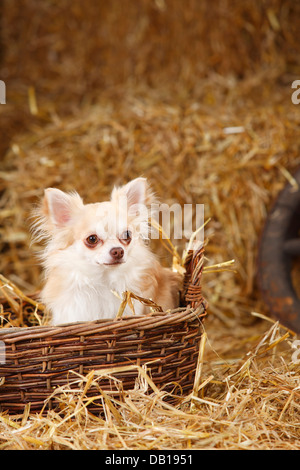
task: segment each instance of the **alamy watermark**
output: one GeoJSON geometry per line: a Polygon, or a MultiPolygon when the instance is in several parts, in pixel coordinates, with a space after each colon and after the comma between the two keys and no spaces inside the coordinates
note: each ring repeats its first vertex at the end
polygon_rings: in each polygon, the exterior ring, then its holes
{"type": "Polygon", "coordinates": [[[300,80],[294,80],[291,86],[292,89],[296,89],[297,90],[293,92],[291,96],[291,99],[292,103],[296,105],[300,103],[300,80]]]}
{"type": "Polygon", "coordinates": [[[295,349],[294,353],[293,353],[291,358],[293,363],[296,364],[300,363],[300,340],[296,340],[294,341],[293,342],[291,346],[293,350],[294,349],[295,349]]]}
{"type": "Polygon", "coordinates": [[[191,236],[197,242],[204,242],[204,204],[185,204],[182,206],[177,203],[170,205],[162,203],[154,203],[149,206],[140,203],[130,205],[126,196],[119,198],[117,204],[113,207],[104,203],[99,205],[96,215],[96,228],[100,233],[104,233],[107,238],[114,238],[116,234],[121,233],[126,229],[130,229],[131,225],[134,226],[134,230],[133,237],[141,237],[147,239],[157,239],[190,240],[191,236]]]}
{"type": "MultiPolygon", "coordinates": [[[[183,208],[179,203],[175,203],[170,206],[167,204],[152,204],[150,213],[151,215],[151,220],[154,221],[161,226],[162,230],[161,234],[162,238],[172,238],[175,240],[190,239],[193,234],[195,234],[195,240],[204,242],[204,204],[184,204],[183,208]],[[202,226],[202,230],[197,230],[201,228],[202,226]]],[[[159,231],[152,227],[151,234],[151,239],[158,239],[160,236],[159,231]]]]}
{"type": "Polygon", "coordinates": [[[3,364],[7,363],[6,362],[5,344],[3,341],[2,341],[0,341],[0,365],[3,364]]]}
{"type": "Polygon", "coordinates": [[[0,80],[0,104],[6,104],[6,86],[4,81],[2,80],[0,80]]]}

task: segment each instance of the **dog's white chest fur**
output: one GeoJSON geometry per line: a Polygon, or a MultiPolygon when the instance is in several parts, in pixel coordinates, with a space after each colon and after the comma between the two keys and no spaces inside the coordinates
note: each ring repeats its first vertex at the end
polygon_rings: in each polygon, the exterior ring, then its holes
{"type": "Polygon", "coordinates": [[[51,309],[53,313],[53,317],[52,322],[55,324],[68,323],[82,321],[92,321],[97,319],[108,318],[113,319],[117,314],[120,304],[120,299],[110,290],[104,286],[97,286],[97,288],[86,285],[83,290],[75,286],[67,292],[62,292],[60,296],[55,299],[51,304],[51,309]]]}
{"type": "MultiPolygon", "coordinates": [[[[117,278],[109,273],[105,276],[95,276],[95,274],[86,275],[76,272],[65,273],[65,275],[56,286],[56,292],[52,295],[49,291],[53,287],[47,283],[41,296],[47,299],[47,304],[50,308],[52,312],[52,323],[55,324],[69,323],[83,321],[91,321],[104,318],[113,319],[116,317],[122,300],[122,293],[128,290],[132,290],[133,286],[122,275],[117,278]]],[[[140,314],[142,306],[136,303],[135,308],[135,313],[140,314]]],[[[125,310],[125,314],[133,313],[128,306],[125,310]]],[[[115,270],[119,268],[107,268],[115,270]]]]}

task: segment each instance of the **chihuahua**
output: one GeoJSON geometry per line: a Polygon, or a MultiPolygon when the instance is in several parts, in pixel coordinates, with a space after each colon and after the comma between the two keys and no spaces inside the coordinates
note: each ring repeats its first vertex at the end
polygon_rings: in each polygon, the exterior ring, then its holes
{"type": "MultiPolygon", "coordinates": [[[[119,308],[122,292],[129,291],[139,296],[153,301],[165,310],[177,307],[179,302],[179,293],[182,280],[181,275],[161,266],[147,244],[150,232],[149,219],[149,209],[154,197],[145,178],[137,178],[122,187],[114,188],[109,201],[99,203],[85,204],[77,193],[67,193],[55,188],[46,189],[42,203],[37,211],[37,220],[32,229],[37,240],[46,240],[46,245],[41,256],[45,271],[45,284],[41,294],[41,300],[52,315],[52,325],[84,321],[91,321],[104,318],[115,318],[119,308]]],[[[136,299],[133,303],[135,313],[139,315],[146,313],[148,308],[136,299]]],[[[130,314],[131,310],[126,306],[125,313],[130,314]]]]}

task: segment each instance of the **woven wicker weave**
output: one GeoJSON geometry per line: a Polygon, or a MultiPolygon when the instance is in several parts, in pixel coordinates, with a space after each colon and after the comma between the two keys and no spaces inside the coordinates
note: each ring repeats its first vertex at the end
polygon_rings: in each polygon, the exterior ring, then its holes
{"type": "MultiPolygon", "coordinates": [[[[102,376],[98,386],[111,396],[120,394],[120,387],[125,390],[134,388],[139,366],[146,364],[154,384],[159,388],[169,391],[173,390],[175,382],[182,394],[192,391],[202,329],[201,322],[206,313],[206,303],[201,294],[200,283],[203,261],[203,249],[196,253],[188,252],[181,308],[168,312],[157,312],[142,316],[123,317],[117,320],[102,320],[58,326],[44,326],[0,329],[0,340],[5,346],[5,360],[0,366],[0,409],[20,414],[28,402],[32,411],[39,411],[49,408],[57,408],[60,396],[52,392],[65,385],[70,385],[78,375],[85,376],[92,371],[110,372],[112,368],[121,367],[112,377],[102,376]]],[[[89,406],[90,411],[100,411],[102,401],[94,399],[89,406]]],[[[87,391],[87,396],[99,395],[99,391],[92,388],[87,391]]],[[[3,300],[3,311],[8,308],[3,300]]]]}

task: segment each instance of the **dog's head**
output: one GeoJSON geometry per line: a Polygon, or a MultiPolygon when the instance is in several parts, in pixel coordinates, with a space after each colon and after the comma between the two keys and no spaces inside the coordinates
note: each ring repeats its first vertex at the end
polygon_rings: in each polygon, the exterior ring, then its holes
{"type": "Polygon", "coordinates": [[[60,190],[53,188],[46,189],[40,212],[40,220],[37,226],[50,241],[53,250],[67,250],[74,253],[75,257],[79,256],[90,264],[112,267],[124,264],[136,246],[140,246],[142,241],[149,238],[149,208],[154,199],[145,178],[138,178],[121,187],[114,188],[109,201],[85,205],[77,193],[66,193],[60,190]]]}

